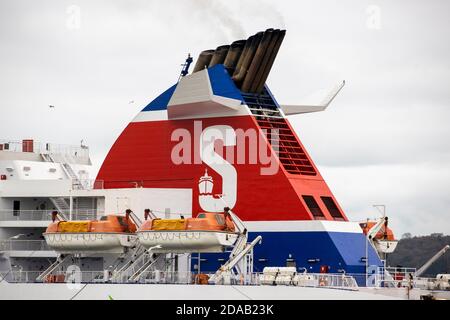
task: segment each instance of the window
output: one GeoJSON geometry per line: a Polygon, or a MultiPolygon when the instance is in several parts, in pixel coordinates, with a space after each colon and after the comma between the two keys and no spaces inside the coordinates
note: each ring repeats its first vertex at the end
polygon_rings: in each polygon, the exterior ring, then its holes
{"type": "Polygon", "coordinates": [[[331,216],[336,220],[344,220],[344,219],[339,209],[331,197],[327,197],[323,196],[321,198],[323,202],[327,208],[331,216]]]}
{"type": "Polygon", "coordinates": [[[206,214],[204,213],[200,213],[202,214],[198,214],[197,218],[206,218],[206,214]]]}
{"type": "Polygon", "coordinates": [[[13,214],[14,216],[18,216],[20,213],[20,201],[16,200],[14,200],[13,203],[13,214]]]}
{"type": "Polygon", "coordinates": [[[324,217],[323,213],[320,208],[313,196],[305,195],[302,196],[302,197],[309,209],[309,210],[314,217],[324,217]]]}

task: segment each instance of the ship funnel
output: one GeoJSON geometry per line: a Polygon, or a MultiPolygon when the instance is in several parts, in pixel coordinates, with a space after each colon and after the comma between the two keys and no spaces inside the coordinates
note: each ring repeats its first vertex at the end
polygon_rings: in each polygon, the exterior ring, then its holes
{"type": "Polygon", "coordinates": [[[231,75],[232,75],[237,65],[239,59],[243,51],[244,47],[246,43],[246,40],[240,40],[233,42],[230,47],[224,61],[224,65],[227,69],[231,75]]]}
{"type": "Polygon", "coordinates": [[[194,70],[193,68],[193,73],[200,71],[208,67],[210,63],[215,50],[205,50],[200,53],[200,54],[195,65],[194,70]]]}
{"type": "Polygon", "coordinates": [[[217,64],[223,64],[226,56],[230,47],[230,45],[223,45],[218,47],[217,47],[214,53],[210,62],[209,67],[211,67],[217,64]]]}

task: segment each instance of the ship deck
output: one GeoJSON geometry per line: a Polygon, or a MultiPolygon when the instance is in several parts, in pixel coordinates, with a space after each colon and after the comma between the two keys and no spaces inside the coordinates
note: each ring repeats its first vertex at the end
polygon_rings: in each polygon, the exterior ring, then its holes
{"type": "Polygon", "coordinates": [[[144,284],[70,284],[62,283],[58,284],[32,283],[11,283],[1,282],[0,287],[0,299],[45,300],[106,300],[110,299],[119,300],[238,300],[393,300],[404,299],[404,296],[395,296],[384,294],[374,291],[354,291],[337,289],[281,286],[251,286],[229,285],[208,285],[144,284]]]}

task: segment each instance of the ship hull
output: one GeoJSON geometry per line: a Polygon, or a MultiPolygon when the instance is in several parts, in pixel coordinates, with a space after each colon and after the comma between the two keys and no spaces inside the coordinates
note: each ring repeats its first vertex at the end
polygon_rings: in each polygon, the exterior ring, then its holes
{"type": "Polygon", "coordinates": [[[28,284],[2,283],[0,285],[0,300],[13,299],[24,299],[69,300],[73,299],[80,300],[104,300],[108,299],[121,300],[209,300],[309,300],[356,300],[360,299],[369,300],[402,299],[398,297],[395,298],[385,295],[368,292],[323,288],[311,288],[287,286],[243,286],[237,285],[233,286],[219,285],[211,286],[193,285],[135,284],[75,284],[71,283],[41,284],[36,283],[28,284]]]}

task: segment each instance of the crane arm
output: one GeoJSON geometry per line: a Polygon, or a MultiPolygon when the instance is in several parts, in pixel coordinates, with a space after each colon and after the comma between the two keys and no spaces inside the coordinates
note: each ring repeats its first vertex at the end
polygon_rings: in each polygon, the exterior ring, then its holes
{"type": "Polygon", "coordinates": [[[386,225],[388,217],[381,217],[378,221],[367,233],[367,238],[371,240],[372,240],[384,225],[386,225]]]}
{"type": "Polygon", "coordinates": [[[132,210],[128,209],[126,211],[126,217],[127,217],[131,218],[138,228],[142,225],[142,221],[141,220],[132,210]]]}
{"type": "Polygon", "coordinates": [[[446,245],[430,259],[421,267],[417,270],[414,274],[415,277],[419,277],[421,275],[435,262],[450,249],[450,245],[446,245]]]}

